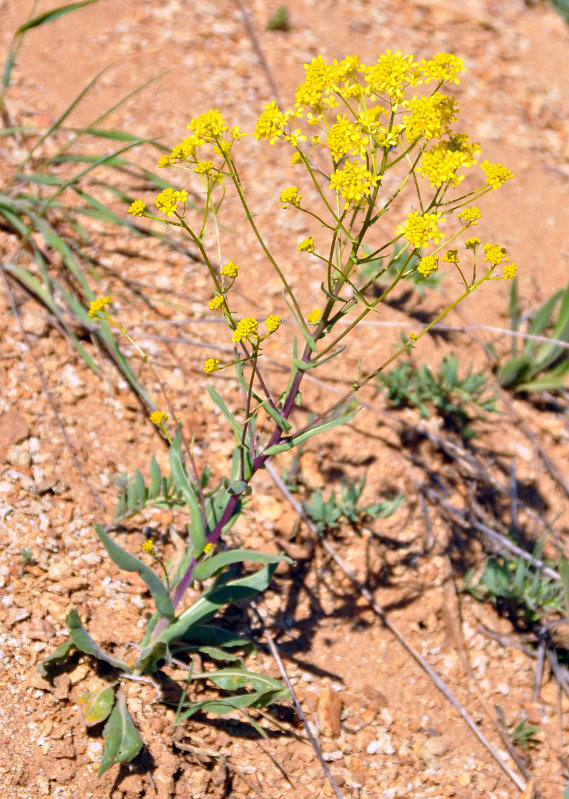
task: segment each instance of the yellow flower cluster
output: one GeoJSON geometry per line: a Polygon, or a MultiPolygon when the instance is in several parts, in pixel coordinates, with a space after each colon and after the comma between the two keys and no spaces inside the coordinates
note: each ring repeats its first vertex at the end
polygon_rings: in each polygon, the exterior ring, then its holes
{"type": "Polygon", "coordinates": [[[258,324],[257,320],[251,317],[245,317],[239,321],[232,335],[232,340],[235,342],[239,342],[244,340],[248,340],[252,337],[258,338],[258,324]]]}
{"type": "Polygon", "coordinates": [[[459,110],[454,99],[436,92],[432,96],[420,97],[414,97],[409,103],[410,114],[404,116],[403,121],[406,126],[406,135],[408,140],[412,141],[423,136],[428,140],[434,138],[440,138],[444,135],[450,133],[451,123],[457,119],[456,114],[459,110]]]}
{"type": "Polygon", "coordinates": [[[336,123],[329,129],[327,137],[327,145],[331,156],[335,162],[339,162],[345,155],[352,152],[363,156],[369,143],[369,138],[362,134],[362,129],[361,124],[357,126],[348,121],[345,114],[337,117],[336,123]]]}
{"type": "Polygon", "coordinates": [[[321,316],[321,312],[319,308],[315,308],[307,315],[306,320],[309,324],[317,324],[319,321],[321,316]]]}
{"type": "Polygon", "coordinates": [[[428,179],[431,186],[438,187],[449,181],[455,187],[464,179],[464,175],[457,175],[458,170],[467,168],[476,163],[475,156],[480,150],[479,144],[471,142],[467,134],[451,134],[448,140],[442,140],[424,152],[418,170],[420,174],[428,179]]]}
{"type": "Polygon", "coordinates": [[[298,189],[296,186],[292,186],[284,190],[283,190],[279,196],[279,201],[283,204],[282,207],[286,209],[287,203],[295,207],[300,207],[300,201],[304,195],[298,193],[298,189]]]}
{"type": "Polygon", "coordinates": [[[478,237],[474,237],[472,238],[466,239],[464,243],[466,248],[475,251],[480,244],[481,242],[479,238],[478,237]]]}
{"type": "Polygon", "coordinates": [[[134,216],[142,216],[146,207],[145,203],[140,200],[136,200],[129,206],[128,212],[134,216]]]}
{"type": "Polygon", "coordinates": [[[142,552],[148,554],[154,554],[154,543],[152,539],[148,539],[143,543],[142,548],[142,552]]]}
{"type": "Polygon", "coordinates": [[[442,213],[429,213],[421,214],[418,212],[411,212],[403,225],[399,225],[396,232],[403,234],[410,245],[415,248],[426,247],[432,240],[436,245],[445,234],[437,229],[442,213]]]}
{"type": "Polygon", "coordinates": [[[503,262],[506,258],[506,250],[498,245],[492,244],[484,244],[484,261],[488,261],[494,266],[496,266],[503,262]]]}
{"type": "Polygon", "coordinates": [[[274,100],[270,103],[267,103],[257,122],[255,131],[253,137],[259,140],[268,140],[270,145],[273,145],[277,139],[284,136],[285,117],[274,100]]]}
{"type": "Polygon", "coordinates": [[[480,165],[486,177],[486,182],[494,189],[496,189],[503,185],[508,180],[513,179],[513,174],[509,169],[501,164],[490,164],[487,159],[480,165]]]}
{"type": "Polygon", "coordinates": [[[459,259],[458,258],[458,252],[455,248],[451,250],[447,250],[442,258],[443,262],[454,264],[458,264],[459,259]]]}
{"type": "Polygon", "coordinates": [[[218,309],[223,305],[224,301],[224,296],[222,295],[216,295],[213,299],[209,301],[209,308],[210,310],[214,310],[218,309]]]}
{"type": "Polygon", "coordinates": [[[228,277],[232,279],[236,279],[240,267],[231,260],[224,265],[220,270],[220,274],[228,277]]]}
{"type": "Polygon", "coordinates": [[[506,263],[503,268],[503,277],[505,280],[512,279],[516,276],[517,269],[517,265],[514,263],[506,263]]]}
{"type": "Polygon", "coordinates": [[[88,314],[89,318],[94,318],[95,314],[100,311],[105,312],[105,306],[111,306],[111,296],[104,296],[96,299],[90,302],[90,306],[88,314]]]}
{"type": "Polygon", "coordinates": [[[438,257],[430,255],[425,257],[420,260],[417,269],[423,276],[428,277],[432,273],[438,271],[438,257]]]}
{"type": "Polygon", "coordinates": [[[304,252],[313,253],[315,248],[314,247],[314,241],[313,236],[306,238],[300,242],[297,248],[299,252],[304,252]]]}
{"type": "Polygon", "coordinates": [[[210,175],[214,169],[214,163],[208,160],[204,160],[199,162],[198,162],[196,166],[194,167],[193,171],[198,174],[210,175]]]}
{"type": "Polygon", "coordinates": [[[480,210],[477,207],[473,206],[465,209],[463,211],[458,213],[458,218],[462,220],[463,224],[468,225],[478,225],[478,221],[482,215],[480,210]]]}
{"type": "Polygon", "coordinates": [[[220,360],[213,358],[205,360],[203,368],[206,373],[211,373],[219,369],[220,365],[220,360]]]}
{"type": "Polygon", "coordinates": [[[178,205],[186,202],[188,198],[188,191],[177,191],[172,188],[167,188],[161,192],[156,196],[155,203],[158,210],[170,217],[176,213],[178,205]]]}
{"type": "Polygon", "coordinates": [[[149,418],[151,422],[157,426],[160,426],[167,421],[168,417],[167,414],[160,410],[156,410],[151,414],[149,418]]]}
{"type": "Polygon", "coordinates": [[[365,195],[370,196],[372,187],[378,184],[378,178],[363,165],[356,161],[353,163],[348,161],[343,168],[339,169],[332,173],[330,180],[330,189],[340,192],[345,202],[345,209],[350,206],[357,207],[362,206],[365,195]]]}
{"type": "Polygon", "coordinates": [[[267,317],[265,321],[265,325],[270,334],[276,331],[280,327],[281,323],[281,319],[277,314],[272,314],[267,317]]]}
{"type": "Polygon", "coordinates": [[[224,121],[222,115],[218,109],[212,109],[195,118],[193,118],[187,126],[193,133],[196,138],[196,145],[201,146],[208,142],[216,142],[228,128],[227,124],[224,121]]]}

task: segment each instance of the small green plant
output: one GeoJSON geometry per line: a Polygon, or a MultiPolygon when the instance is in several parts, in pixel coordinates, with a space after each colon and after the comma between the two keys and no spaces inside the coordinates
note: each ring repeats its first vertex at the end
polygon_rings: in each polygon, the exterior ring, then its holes
{"type": "MultiPolygon", "coordinates": [[[[520,351],[517,337],[512,336],[510,358],[499,366],[497,373],[498,380],[503,387],[512,389],[517,392],[558,391],[567,385],[566,376],[569,372],[569,349],[562,344],[569,343],[569,284],[566,289],[557,291],[539,308],[530,314],[530,322],[527,331],[529,335],[547,337],[550,341],[541,342],[526,338],[520,351]]],[[[510,298],[511,329],[518,332],[520,319],[517,280],[514,280],[511,287],[510,298]]]]}
{"type": "Polygon", "coordinates": [[[530,723],[527,719],[523,719],[516,724],[512,723],[508,724],[504,713],[501,707],[495,705],[494,707],[505,730],[507,731],[513,745],[528,750],[531,745],[535,745],[539,742],[536,737],[540,732],[540,728],[530,723]]]}
{"type": "Polygon", "coordinates": [[[26,566],[33,563],[34,559],[32,549],[29,547],[24,547],[20,552],[21,557],[22,561],[20,569],[20,577],[22,577],[25,572],[26,566]]]}
{"type": "Polygon", "coordinates": [[[458,359],[452,354],[444,357],[437,376],[427,365],[419,367],[408,361],[402,362],[388,372],[379,374],[377,380],[379,390],[386,390],[389,401],[396,407],[417,407],[422,418],[429,418],[432,407],[443,418],[448,426],[466,438],[471,438],[474,434],[469,424],[471,420],[470,409],[474,408],[478,412],[496,412],[496,397],[487,393],[486,387],[488,379],[484,372],[473,372],[470,365],[466,375],[460,379],[458,372],[458,359]]]}
{"type": "Polygon", "coordinates": [[[404,501],[404,497],[400,494],[392,500],[362,506],[359,501],[364,489],[366,481],[365,474],[359,483],[344,477],[339,498],[334,489],[326,501],[321,489],[317,489],[311,494],[310,501],[303,503],[304,510],[316,525],[317,531],[320,535],[326,530],[335,530],[340,526],[342,519],[355,525],[360,523],[366,518],[373,519],[386,518],[394,513],[404,501]]]}
{"type": "Polygon", "coordinates": [[[278,6],[278,8],[269,20],[267,24],[267,29],[270,31],[290,32],[291,28],[288,9],[285,5],[278,6]]]}
{"type": "MultiPolygon", "coordinates": [[[[506,613],[512,620],[528,625],[538,623],[552,613],[565,614],[566,608],[563,584],[543,574],[539,568],[522,558],[508,558],[503,555],[488,560],[477,583],[473,584],[475,569],[470,569],[465,576],[464,590],[469,592],[479,600],[491,600],[501,612],[506,613]]],[[[537,544],[533,552],[534,558],[540,558],[545,542],[544,536],[537,544]]]]}

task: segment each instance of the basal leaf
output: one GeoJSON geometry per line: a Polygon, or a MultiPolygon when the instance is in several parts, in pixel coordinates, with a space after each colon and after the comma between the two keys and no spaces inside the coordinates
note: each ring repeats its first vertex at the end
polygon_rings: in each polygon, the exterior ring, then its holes
{"type": "Polygon", "coordinates": [[[45,678],[49,678],[49,671],[51,666],[58,665],[64,662],[71,651],[76,648],[72,639],[68,638],[61,644],[49,655],[42,659],[37,665],[37,669],[41,676],[45,678]]]}
{"type": "Polygon", "coordinates": [[[249,561],[263,563],[276,563],[284,561],[291,563],[295,562],[285,555],[273,555],[247,550],[229,550],[224,552],[217,554],[197,565],[194,570],[193,574],[196,580],[204,580],[210,577],[229,564],[249,561]]]}
{"type": "Polygon", "coordinates": [[[89,727],[99,724],[107,718],[111,712],[115,699],[115,690],[114,686],[104,686],[97,691],[91,692],[85,692],[78,697],[77,701],[82,710],[85,724],[89,727]]]}
{"type": "Polygon", "coordinates": [[[103,732],[103,736],[105,740],[105,746],[98,774],[99,779],[115,762],[123,763],[131,761],[139,752],[144,744],[138,733],[130,716],[123,691],[119,687],[116,703],[108,719],[103,732]]]}
{"type": "Polygon", "coordinates": [[[76,648],[114,667],[127,673],[131,673],[130,667],[124,662],[119,659],[113,657],[100,648],[96,642],[90,636],[81,623],[78,613],[76,609],[72,609],[68,614],[66,619],[66,623],[69,629],[71,638],[76,648]]]}

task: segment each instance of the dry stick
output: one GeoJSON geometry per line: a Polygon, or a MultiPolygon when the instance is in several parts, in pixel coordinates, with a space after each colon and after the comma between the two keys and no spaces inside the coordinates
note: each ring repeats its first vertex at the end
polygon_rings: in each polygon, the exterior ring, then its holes
{"type": "MultiPolygon", "coordinates": [[[[458,712],[477,738],[493,757],[504,772],[514,783],[520,791],[525,790],[526,784],[508,765],[494,746],[478,728],[466,709],[454,695],[440,676],[410,644],[388,617],[384,610],[375,601],[372,594],[355,576],[334,549],[322,536],[318,536],[318,540],[335,562],[369,603],[373,611],[392,634],[426,673],[435,686],[458,712]]],[[[266,467],[271,477],[281,492],[313,532],[316,535],[316,528],[300,504],[290,493],[270,462],[266,462],[266,467]]]]}
{"type": "Polygon", "coordinates": [[[281,105],[278,90],[269,67],[262,50],[250,19],[249,15],[242,2],[242,0],[236,0],[236,3],[239,9],[257,55],[265,73],[272,92],[273,92],[274,98],[279,106],[281,105]]]}
{"type": "Polygon", "coordinates": [[[68,435],[62,420],[58,412],[57,408],[34,353],[30,344],[28,335],[25,331],[10,283],[2,265],[0,265],[3,280],[13,314],[16,320],[23,340],[26,348],[33,362],[34,366],[39,378],[44,392],[53,412],[65,443],[70,453],[78,473],[87,486],[92,496],[104,513],[106,509],[104,502],[100,495],[88,480],[83,470],[72,443],[68,435]]]}
{"type": "MultiPolygon", "coordinates": [[[[268,645],[275,660],[279,668],[282,678],[291,694],[298,715],[303,725],[312,746],[319,760],[325,775],[333,789],[338,799],[343,799],[342,795],[334,780],[327,764],[323,757],[319,744],[312,732],[295,693],[277,648],[272,637],[255,601],[250,599],[250,604],[262,626],[268,645]]],[[[274,470],[269,462],[266,466],[272,477],[274,470]]]]}

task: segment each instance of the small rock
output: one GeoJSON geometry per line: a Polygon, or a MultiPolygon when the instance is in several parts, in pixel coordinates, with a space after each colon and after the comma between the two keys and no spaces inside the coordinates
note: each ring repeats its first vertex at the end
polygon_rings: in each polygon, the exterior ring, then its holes
{"type": "Polygon", "coordinates": [[[76,757],[75,749],[72,743],[65,740],[53,742],[49,749],[49,756],[57,759],[64,758],[72,759],[76,757]]]}
{"type": "Polygon", "coordinates": [[[371,724],[375,718],[377,711],[373,708],[366,708],[360,715],[362,721],[366,724],[371,724]]]}
{"type": "Polygon", "coordinates": [[[389,704],[386,696],[374,686],[370,684],[365,684],[363,687],[363,693],[369,701],[369,706],[379,710],[389,704]]]}
{"type": "Polygon", "coordinates": [[[31,466],[32,460],[29,448],[28,443],[25,441],[19,444],[15,444],[10,447],[6,455],[6,461],[16,468],[28,469],[31,466]]]}
{"type": "Polygon", "coordinates": [[[434,757],[441,757],[448,753],[451,747],[450,742],[443,736],[435,736],[424,741],[422,748],[423,751],[426,755],[434,757]]]}
{"type": "Polygon", "coordinates": [[[458,784],[462,787],[467,787],[470,785],[471,781],[471,775],[468,773],[464,773],[460,775],[459,775],[457,779],[458,784]]]}
{"type": "Polygon", "coordinates": [[[331,737],[336,737],[340,736],[341,724],[342,700],[338,692],[337,692],[327,685],[323,690],[319,698],[317,711],[323,733],[331,737]]]}
{"type": "Polygon", "coordinates": [[[7,615],[6,622],[6,626],[9,628],[13,627],[14,625],[27,619],[31,616],[30,612],[24,608],[14,607],[9,610],[7,615]]]}
{"type": "Polygon", "coordinates": [[[54,694],[57,699],[62,700],[67,699],[68,697],[71,686],[71,682],[70,677],[66,674],[62,674],[55,677],[53,682],[54,684],[54,694]]]}
{"type": "Polygon", "coordinates": [[[21,625],[20,630],[25,635],[31,640],[46,642],[50,642],[55,634],[55,630],[49,622],[43,619],[32,619],[32,620],[21,625]]]}
{"type": "Polygon", "coordinates": [[[6,460],[8,451],[12,446],[20,443],[30,436],[29,426],[23,417],[13,410],[10,410],[0,415],[0,460],[6,460]]]}
{"type": "Polygon", "coordinates": [[[368,745],[366,749],[367,753],[371,755],[380,754],[385,754],[389,755],[394,754],[395,750],[394,745],[393,747],[391,736],[387,733],[383,733],[368,745]]]}

